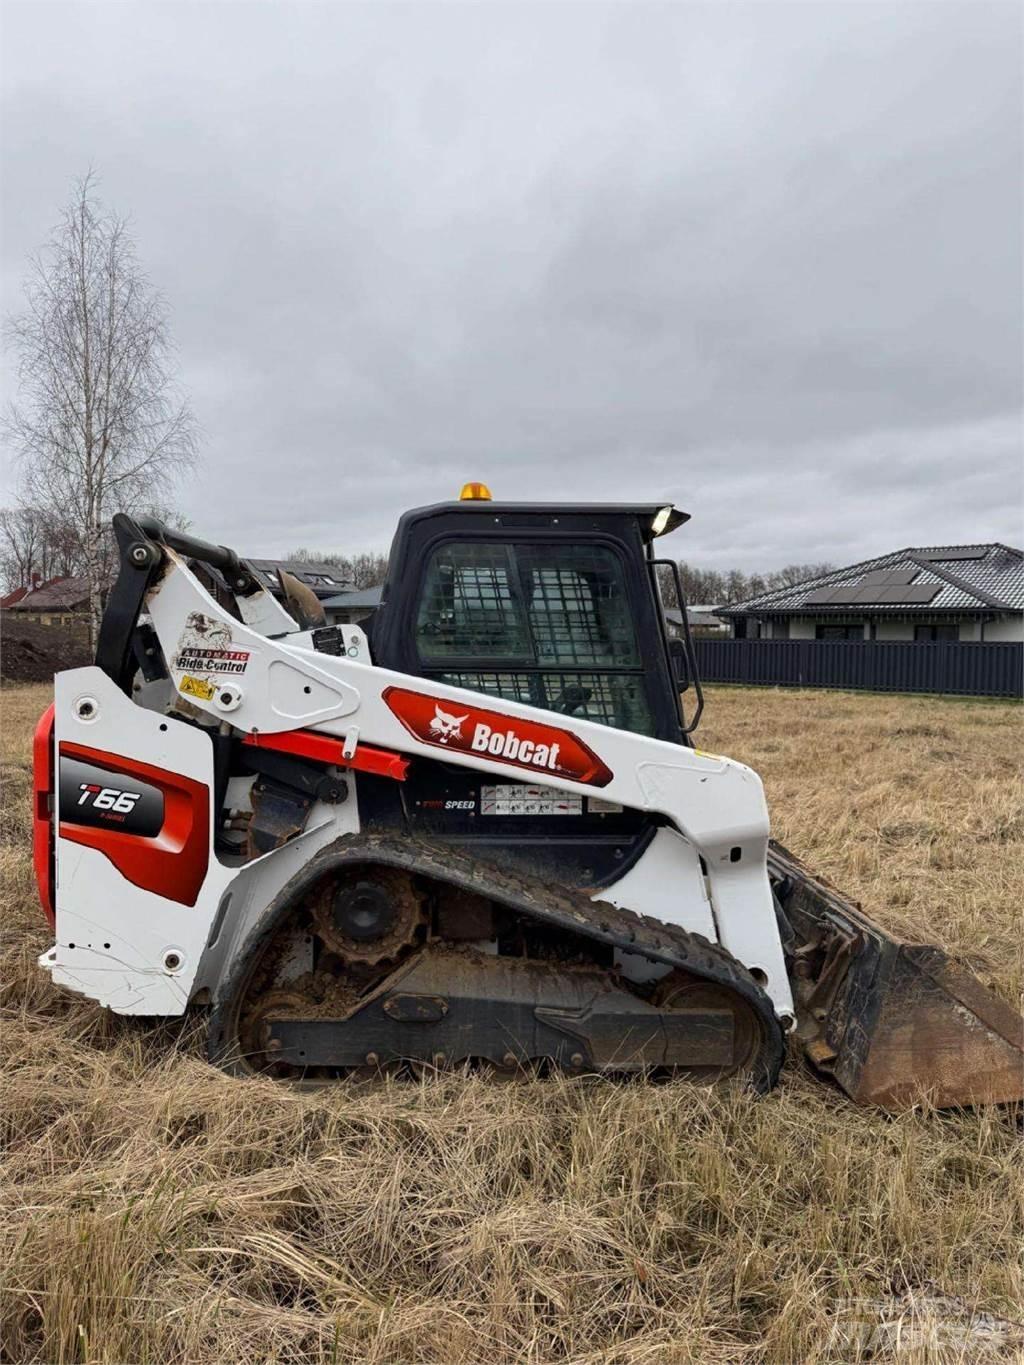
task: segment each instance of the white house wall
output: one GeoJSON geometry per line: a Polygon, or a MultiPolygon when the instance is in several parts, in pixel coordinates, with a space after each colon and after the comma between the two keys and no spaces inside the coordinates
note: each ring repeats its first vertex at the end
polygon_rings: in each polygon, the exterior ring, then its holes
{"type": "MultiPolygon", "coordinates": [[[[984,622],[983,633],[980,618],[967,618],[959,620],[959,640],[963,642],[1024,642],[1024,615],[1003,615],[1002,617],[984,622]]],[[[785,622],[768,622],[762,627],[761,638],[772,639],[815,640],[817,626],[836,623],[837,617],[794,616],[788,620],[788,635],[785,622]]],[[[884,642],[913,641],[915,637],[915,620],[876,618],[875,640],[884,642]]],[[[872,639],[870,621],[864,619],[864,639],[872,639]]],[[[754,632],[748,628],[748,638],[753,638],[754,632]]]]}
{"type": "Polygon", "coordinates": [[[1017,642],[1024,641],[1024,614],[1002,616],[993,621],[986,622],[984,628],[984,641],[989,642],[1017,642]]]}
{"type": "Polygon", "coordinates": [[[914,622],[907,620],[890,620],[878,619],[875,638],[879,641],[914,641],[914,622]]]}

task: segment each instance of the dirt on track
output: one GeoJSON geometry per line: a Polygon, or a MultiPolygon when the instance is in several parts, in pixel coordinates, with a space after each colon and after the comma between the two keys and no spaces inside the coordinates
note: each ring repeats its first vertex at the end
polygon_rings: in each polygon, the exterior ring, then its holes
{"type": "MultiPolygon", "coordinates": [[[[0,1359],[21,1362],[261,1362],[466,1365],[564,1361],[622,1365],[778,1361],[1014,1361],[1024,1354],[1021,1144],[1012,1114],[911,1112],[894,1118],[861,1109],[810,1079],[794,1056],[777,1091],[763,1101],[686,1087],[563,1080],[501,1085],[455,1077],[301,1094],[224,1077],[204,1063],[200,1025],[123,1020],[51,987],[34,958],[50,941],[35,898],[27,843],[30,727],[49,697],[47,688],[3,689],[4,841],[0,851],[3,945],[4,1152],[0,1169],[0,1359]]],[[[778,837],[887,923],[967,956],[986,982],[1012,1001],[1020,989],[1024,851],[1021,707],[1003,703],[711,688],[701,746],[749,761],[764,777],[778,837]]]]}
{"type": "Polygon", "coordinates": [[[2,611],[0,615],[0,677],[5,682],[49,682],[57,671],[86,665],[92,661],[88,641],[87,627],[84,623],[47,625],[41,622],[24,619],[23,615],[15,611],[2,611]]]}

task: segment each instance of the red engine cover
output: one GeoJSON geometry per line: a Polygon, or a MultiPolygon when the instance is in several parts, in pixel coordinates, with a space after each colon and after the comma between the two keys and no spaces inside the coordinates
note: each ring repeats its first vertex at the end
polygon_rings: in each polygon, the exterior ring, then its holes
{"type": "Polygon", "coordinates": [[[51,703],[41,715],[36,727],[33,740],[33,861],[38,891],[42,907],[52,927],[55,923],[53,826],[51,804],[54,785],[53,740],[55,705],[51,703]]]}
{"type": "Polygon", "coordinates": [[[534,773],[544,772],[580,783],[602,787],[612,780],[613,773],[586,744],[570,731],[555,726],[523,719],[473,705],[457,704],[399,687],[387,687],[383,693],[383,700],[411,734],[421,741],[449,751],[472,753],[534,773]]]}
{"type": "MultiPolygon", "coordinates": [[[[122,756],[72,743],[60,743],[59,760],[70,759],[99,769],[112,779],[103,790],[121,790],[121,799],[133,797],[131,785],[133,779],[162,796],[162,812],[151,832],[142,833],[114,827],[106,828],[76,820],[76,810],[62,798],[59,837],[102,852],[128,881],[141,888],[189,906],[194,905],[207,872],[210,853],[210,793],[206,783],[122,756]]],[[[101,787],[81,783],[82,792],[101,791],[101,787]]]]}

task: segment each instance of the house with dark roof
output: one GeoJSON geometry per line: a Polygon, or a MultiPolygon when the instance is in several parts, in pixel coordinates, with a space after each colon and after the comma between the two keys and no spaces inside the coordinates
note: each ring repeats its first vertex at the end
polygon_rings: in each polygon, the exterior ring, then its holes
{"type": "Polygon", "coordinates": [[[383,585],[377,585],[366,589],[348,591],[323,599],[323,604],[328,620],[332,624],[357,624],[365,620],[380,606],[383,592],[383,585]]]}
{"type": "MultiPolygon", "coordinates": [[[[717,608],[710,604],[688,604],[686,606],[687,620],[692,634],[696,636],[721,637],[729,636],[730,631],[729,623],[722,617],[717,608]]],[[[684,634],[682,612],[677,608],[665,608],[663,612],[669,638],[683,638],[684,634]]]]}
{"type": "Polygon", "coordinates": [[[337,565],[323,562],[300,560],[293,561],[269,559],[257,559],[246,557],[246,561],[254,570],[259,578],[275,595],[280,596],[280,582],[277,575],[278,569],[283,569],[308,586],[322,600],[352,587],[351,581],[337,565]]]}
{"type": "Polygon", "coordinates": [[[25,591],[13,601],[4,598],[4,608],[45,624],[58,624],[88,610],[90,593],[88,579],[83,576],[65,576],[52,579],[25,591]]]}
{"type": "Polygon", "coordinates": [[[1011,642],[1024,641],[1024,551],[999,543],[901,549],[718,609],[718,615],[732,621],[734,636],[747,639],[1011,642]]]}

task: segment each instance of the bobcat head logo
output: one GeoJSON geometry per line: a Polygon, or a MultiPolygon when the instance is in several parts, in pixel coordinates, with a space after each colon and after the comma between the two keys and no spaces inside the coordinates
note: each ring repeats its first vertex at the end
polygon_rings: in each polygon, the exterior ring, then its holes
{"type": "Polygon", "coordinates": [[[435,703],[435,717],[429,722],[429,732],[443,744],[447,744],[451,740],[461,738],[461,725],[467,719],[469,715],[456,716],[445,712],[435,703]]]}

